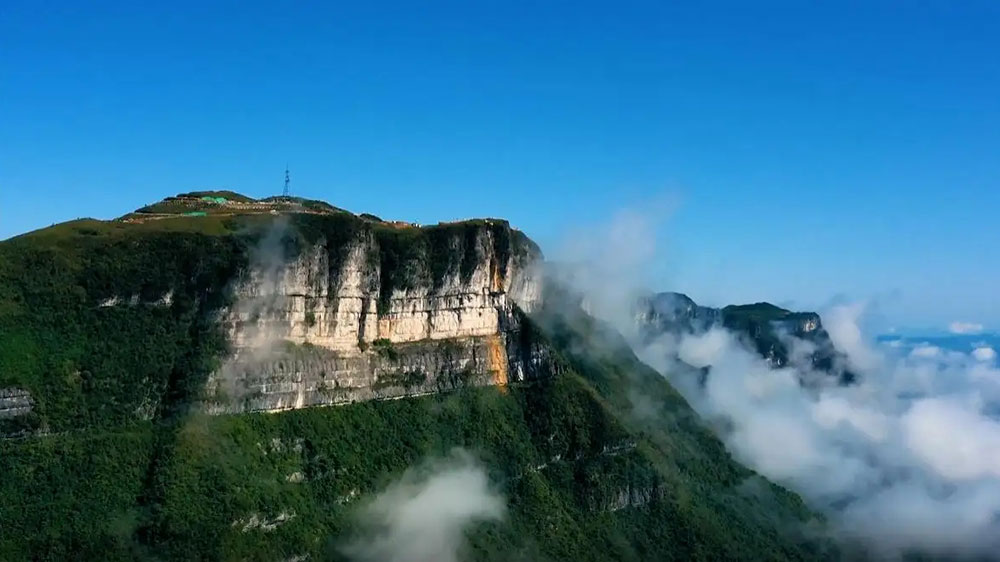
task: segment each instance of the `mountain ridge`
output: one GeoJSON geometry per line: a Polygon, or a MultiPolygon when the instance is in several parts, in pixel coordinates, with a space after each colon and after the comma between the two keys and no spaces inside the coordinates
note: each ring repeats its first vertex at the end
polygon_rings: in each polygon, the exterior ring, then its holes
{"type": "Polygon", "coordinates": [[[336,543],[355,532],[356,511],[389,480],[414,464],[461,446],[477,453],[509,501],[508,520],[469,530],[469,560],[509,560],[511,556],[553,560],[809,560],[835,556],[832,545],[806,535],[815,518],[798,497],[740,465],[668,382],[641,362],[613,330],[558,297],[561,289],[533,276],[538,246],[503,221],[483,220],[403,228],[340,211],[298,212],[291,206],[237,214],[174,215],[144,222],[92,221],[65,223],[0,243],[0,390],[25,391],[31,400],[28,412],[19,393],[0,420],[0,498],[0,557],[5,559],[186,560],[343,560],[336,543]],[[268,358],[234,370],[244,375],[226,379],[226,362],[267,349],[268,358]],[[368,389],[344,400],[323,401],[345,388],[368,389]],[[286,400],[255,406],[271,389],[286,400]],[[646,396],[653,406],[639,411],[632,390],[646,396]],[[217,395],[211,382],[219,377],[234,384],[217,395]],[[369,314],[375,333],[360,328],[369,314]],[[458,369],[442,366],[449,352],[458,369]],[[253,342],[251,327],[268,336],[253,342]],[[228,407],[205,408],[211,399],[228,407]]]}

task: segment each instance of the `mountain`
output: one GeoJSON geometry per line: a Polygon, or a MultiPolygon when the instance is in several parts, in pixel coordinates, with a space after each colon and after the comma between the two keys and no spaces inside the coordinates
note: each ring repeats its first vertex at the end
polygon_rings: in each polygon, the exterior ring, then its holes
{"type": "Polygon", "coordinates": [[[742,305],[730,305],[720,309],[697,305],[688,295],[674,292],[661,292],[637,300],[633,314],[641,335],[647,342],[665,336],[675,337],[702,334],[713,328],[727,329],[736,335],[746,347],[759,355],[775,368],[785,367],[795,359],[792,347],[796,341],[806,343],[805,360],[812,369],[829,374],[844,384],[849,384],[858,378],[847,366],[846,357],[836,349],[818,314],[814,312],[795,312],[764,302],[742,305]]]}
{"type": "Polygon", "coordinates": [[[322,202],[282,197],[257,200],[230,192],[194,192],[166,199],[112,221],[78,220],[0,241],[0,560],[344,560],[343,541],[362,533],[358,515],[374,495],[412,466],[462,447],[479,457],[508,505],[506,519],[472,525],[462,557],[468,560],[814,560],[836,557],[836,549],[820,537],[822,525],[795,495],[741,466],[665,379],[637,359],[620,335],[579,308],[542,274],[539,247],[503,220],[483,219],[421,226],[350,213],[322,202]]]}

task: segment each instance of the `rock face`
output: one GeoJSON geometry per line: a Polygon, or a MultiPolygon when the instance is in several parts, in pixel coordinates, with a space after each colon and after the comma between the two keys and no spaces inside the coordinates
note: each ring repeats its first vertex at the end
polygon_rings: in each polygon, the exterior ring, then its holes
{"type": "Polygon", "coordinates": [[[475,257],[471,272],[464,276],[458,270],[446,271],[438,283],[426,282],[428,265],[419,260],[401,265],[417,282],[410,287],[393,287],[385,295],[380,254],[383,250],[374,236],[364,232],[344,248],[336,248],[322,239],[288,262],[271,263],[259,259],[236,289],[237,304],[225,319],[236,349],[255,348],[268,341],[285,340],[300,344],[307,343],[343,353],[357,353],[360,345],[382,339],[397,343],[434,339],[495,335],[499,331],[504,310],[511,301],[530,312],[541,299],[541,284],[536,272],[538,254],[509,252],[502,258],[492,231],[483,228],[477,231],[472,243],[475,257]],[[331,257],[339,253],[345,255],[341,261],[331,257]]]}
{"type": "Polygon", "coordinates": [[[31,412],[35,403],[27,390],[17,388],[0,388],[0,419],[10,418],[24,415],[31,412]]]}
{"type": "Polygon", "coordinates": [[[522,338],[520,310],[531,311],[541,300],[541,280],[537,270],[540,252],[502,221],[481,221],[456,227],[407,228],[408,233],[386,232],[384,226],[359,229],[352,238],[335,244],[324,237],[305,245],[294,258],[281,255],[266,237],[235,291],[235,303],[221,317],[234,353],[209,380],[209,412],[268,411],[415,395],[446,390],[465,384],[504,384],[543,375],[549,361],[522,338]],[[398,237],[405,236],[406,247],[401,252],[398,237]],[[434,255],[435,243],[441,251],[434,255]]]}

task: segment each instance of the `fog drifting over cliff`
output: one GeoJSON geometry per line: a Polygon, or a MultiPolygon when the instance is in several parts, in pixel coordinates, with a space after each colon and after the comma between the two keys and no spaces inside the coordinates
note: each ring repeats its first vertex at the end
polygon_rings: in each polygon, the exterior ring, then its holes
{"type": "MultiPolygon", "coordinates": [[[[735,335],[717,327],[698,335],[666,335],[652,342],[637,337],[629,306],[634,296],[647,288],[636,285],[653,260],[662,260],[652,243],[658,217],[645,212],[621,212],[606,226],[590,229],[586,241],[577,239],[563,257],[589,265],[570,277],[592,313],[614,324],[631,342],[638,356],[665,375],[706,419],[726,421],[712,426],[729,428],[719,435],[736,458],[769,478],[802,494],[814,508],[828,515],[830,529],[837,535],[890,560],[912,550],[938,555],[1000,558],[1000,424],[1000,377],[995,350],[985,344],[960,352],[922,344],[911,349],[879,343],[862,329],[869,306],[863,303],[841,304],[820,311],[825,327],[860,379],[857,385],[842,386],[793,357],[803,356],[807,342],[787,338],[793,360],[788,368],[772,369],[760,356],[746,349],[735,335]],[[675,367],[678,361],[711,369],[704,385],[675,367]],[[806,388],[799,381],[822,381],[806,388]]],[[[655,287],[659,290],[684,291],[685,287],[655,287]]],[[[733,283],[739,283],[739,274],[731,273],[733,283]]]]}
{"type": "Polygon", "coordinates": [[[807,390],[798,381],[823,379],[800,364],[773,370],[758,356],[746,350],[732,334],[717,329],[639,350],[641,356],[668,376],[704,417],[726,419],[731,430],[721,435],[734,456],[763,474],[803,494],[815,506],[832,515],[832,528],[842,535],[862,541],[888,556],[913,548],[940,554],[993,554],[1000,545],[1000,528],[995,515],[1000,512],[1000,424],[992,414],[1000,403],[1000,372],[992,360],[976,359],[973,350],[966,354],[923,345],[910,351],[869,343],[857,326],[863,307],[841,306],[826,312],[827,326],[837,348],[844,350],[861,379],[858,385],[841,386],[831,383],[807,390]],[[677,380],[665,349],[671,346],[681,360],[698,367],[711,366],[703,388],[689,380],[677,380]]]}
{"type": "Polygon", "coordinates": [[[469,526],[477,522],[501,520],[506,512],[505,499],[490,485],[485,469],[469,453],[456,449],[449,458],[428,462],[410,469],[378,495],[360,514],[364,534],[341,549],[353,560],[361,562],[456,562],[465,543],[464,533],[469,526]]]}

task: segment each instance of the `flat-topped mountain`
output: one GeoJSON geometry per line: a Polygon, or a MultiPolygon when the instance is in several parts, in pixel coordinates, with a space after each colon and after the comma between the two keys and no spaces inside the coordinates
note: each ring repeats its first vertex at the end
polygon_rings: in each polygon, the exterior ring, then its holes
{"type": "Polygon", "coordinates": [[[338,545],[353,532],[359,507],[408,467],[463,446],[482,459],[507,505],[507,518],[472,528],[466,560],[813,560],[833,555],[829,545],[802,532],[813,517],[797,497],[733,461],[722,444],[663,377],[639,361],[620,336],[579,308],[546,296],[558,292],[538,273],[543,254],[529,238],[500,219],[482,219],[420,226],[351,213],[322,202],[280,197],[256,200],[229,192],[195,192],[172,197],[111,221],[75,220],[0,242],[0,543],[0,560],[344,560],[338,545]],[[637,393],[646,401],[640,417],[632,400],[637,393]]]}

